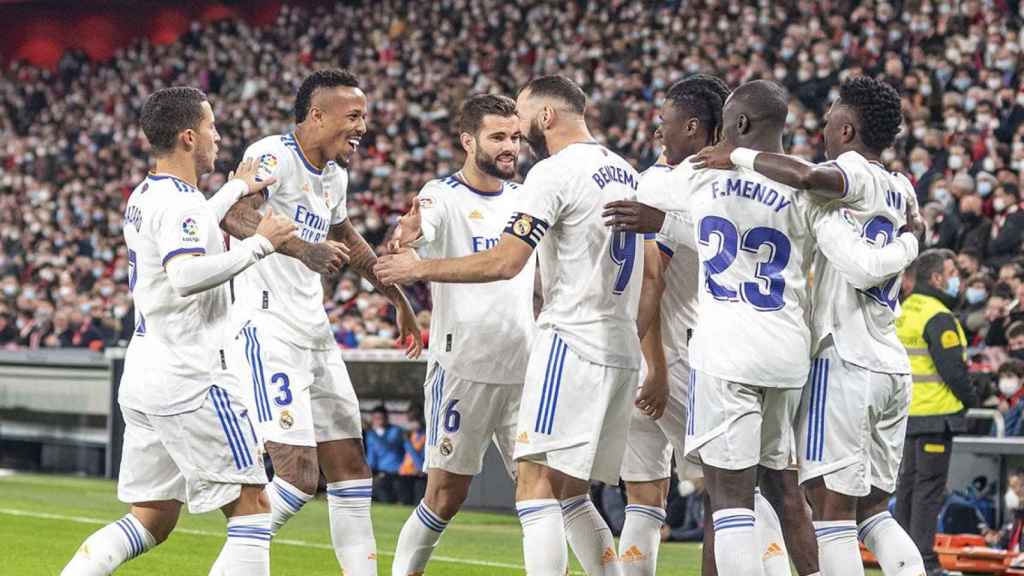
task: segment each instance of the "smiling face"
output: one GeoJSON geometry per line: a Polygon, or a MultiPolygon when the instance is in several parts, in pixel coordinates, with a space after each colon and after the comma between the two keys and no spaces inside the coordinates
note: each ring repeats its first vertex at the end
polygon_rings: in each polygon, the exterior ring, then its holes
{"type": "Polygon", "coordinates": [[[367,98],[360,88],[345,86],[330,88],[321,88],[314,95],[308,118],[318,126],[322,151],[325,159],[334,161],[343,166],[347,166],[352,156],[358,148],[360,140],[366,132],[367,98]]]}
{"type": "Polygon", "coordinates": [[[478,169],[491,176],[506,180],[515,178],[520,145],[521,135],[519,118],[515,115],[506,117],[490,114],[483,117],[480,129],[476,135],[462,134],[463,144],[478,169]]]}
{"type": "Polygon", "coordinates": [[[668,164],[674,165],[678,164],[688,157],[698,152],[705,146],[709,144],[711,139],[700,121],[683,108],[667,100],[662,106],[660,114],[661,124],[658,130],[665,149],[665,156],[668,164]]]}

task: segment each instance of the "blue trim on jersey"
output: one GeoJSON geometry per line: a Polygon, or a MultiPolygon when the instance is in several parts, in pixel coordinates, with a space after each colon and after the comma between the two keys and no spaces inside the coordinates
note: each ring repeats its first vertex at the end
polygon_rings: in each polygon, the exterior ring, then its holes
{"type": "Polygon", "coordinates": [[[825,421],[829,363],[829,359],[819,358],[813,361],[811,376],[811,395],[808,412],[808,427],[805,451],[805,458],[809,461],[821,461],[823,457],[825,421]]]}
{"type": "Polygon", "coordinates": [[[249,450],[236,416],[231,408],[230,401],[224,391],[215,385],[208,391],[222,425],[223,430],[229,442],[237,469],[241,470],[253,464],[252,455],[249,450]]]}
{"type": "Polygon", "coordinates": [[[431,388],[432,399],[431,416],[431,423],[428,432],[428,444],[436,447],[438,438],[438,431],[440,423],[440,418],[441,406],[443,399],[443,395],[445,376],[444,368],[438,362],[435,374],[434,381],[431,388]]]}
{"type": "Polygon", "coordinates": [[[834,165],[840,172],[842,176],[844,184],[843,192],[841,197],[845,197],[849,193],[850,187],[850,180],[845,170],[840,166],[838,162],[835,162],[834,165]]]}
{"type": "Polygon", "coordinates": [[[501,190],[494,192],[489,192],[480,190],[470,185],[464,180],[454,174],[442,180],[454,189],[458,184],[466,188],[475,194],[486,197],[496,197],[502,195],[505,189],[505,182],[503,181],[501,190]]]}
{"type": "Polygon", "coordinates": [[[169,252],[162,259],[161,265],[164,266],[172,259],[177,256],[189,254],[204,255],[207,250],[203,247],[186,247],[176,249],[169,252]]]}
{"type": "Polygon", "coordinates": [[[152,173],[147,176],[147,180],[156,182],[164,180],[170,179],[178,191],[185,192],[199,191],[194,186],[172,175],[166,174],[152,174],[152,173]]]}
{"type": "Polygon", "coordinates": [[[322,176],[322,170],[317,168],[308,160],[293,133],[281,137],[284,145],[292,149],[300,159],[308,171],[317,176],[322,176]]]}
{"type": "Polygon", "coordinates": [[[243,329],[243,333],[246,339],[246,347],[245,351],[250,368],[258,421],[262,423],[272,421],[272,414],[269,402],[262,359],[262,348],[257,336],[255,327],[248,327],[243,329]]]}
{"type": "Polygon", "coordinates": [[[692,367],[689,371],[688,406],[687,431],[686,435],[692,436],[695,432],[695,400],[696,372],[692,367]]]}
{"type": "Polygon", "coordinates": [[[552,350],[549,354],[548,366],[536,423],[535,424],[535,432],[551,435],[552,431],[565,358],[568,347],[556,333],[553,337],[552,350]]]}
{"type": "Polygon", "coordinates": [[[665,244],[661,242],[657,242],[657,245],[660,251],[669,257],[674,257],[674,251],[665,244]]]}

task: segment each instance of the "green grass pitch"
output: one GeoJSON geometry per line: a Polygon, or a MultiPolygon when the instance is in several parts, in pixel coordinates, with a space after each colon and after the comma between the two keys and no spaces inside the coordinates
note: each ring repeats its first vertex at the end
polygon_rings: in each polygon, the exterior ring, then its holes
{"type": "MultiPolygon", "coordinates": [[[[14,475],[0,478],[0,573],[22,576],[57,574],[81,542],[98,527],[120,517],[128,508],[116,500],[115,486],[111,481],[58,476],[14,475]]],[[[429,566],[427,575],[492,576],[523,574],[520,526],[514,515],[466,511],[457,516],[447,530],[429,566]]],[[[183,513],[176,531],[165,544],[120,568],[118,575],[175,576],[206,574],[224,541],[224,519],[219,513],[194,516],[183,513]]],[[[272,574],[283,576],[338,576],[339,571],[331,548],[325,501],[321,498],[311,502],[283,528],[272,546],[272,574]]],[[[390,575],[390,563],[399,531],[411,508],[388,505],[374,505],[373,516],[379,555],[379,574],[390,575]]],[[[698,545],[665,543],[659,555],[659,575],[698,576],[700,551],[698,545]]],[[[573,573],[582,574],[578,564],[574,564],[573,573]]]]}

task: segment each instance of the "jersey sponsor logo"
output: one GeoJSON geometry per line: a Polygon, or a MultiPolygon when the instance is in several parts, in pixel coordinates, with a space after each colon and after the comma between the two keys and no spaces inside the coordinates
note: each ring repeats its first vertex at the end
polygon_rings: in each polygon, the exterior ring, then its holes
{"type": "Polygon", "coordinates": [[[960,341],[957,333],[952,330],[947,330],[941,334],[940,340],[941,346],[945,349],[952,348],[956,347],[960,345],[960,341]]]}
{"type": "Polygon", "coordinates": [[[713,199],[728,198],[734,197],[752,200],[763,204],[778,213],[792,204],[792,201],[774,189],[763,184],[737,178],[727,178],[723,189],[720,181],[712,182],[711,187],[713,199]]]}
{"type": "Polygon", "coordinates": [[[329,222],[328,218],[320,215],[301,204],[297,204],[295,209],[294,220],[299,226],[299,236],[302,240],[313,243],[323,242],[326,237],[329,226],[329,222]]]}
{"type": "Polygon", "coordinates": [[[260,156],[258,160],[258,165],[255,180],[258,182],[264,181],[276,173],[278,165],[278,160],[276,156],[268,153],[260,156]]]}
{"type": "Polygon", "coordinates": [[[473,236],[471,241],[472,243],[472,251],[475,253],[489,250],[498,244],[500,238],[490,238],[479,236],[473,236]]]}
{"type": "Polygon", "coordinates": [[[182,222],[181,226],[182,234],[181,240],[184,242],[199,242],[199,230],[197,222],[192,217],[186,217],[182,222]]]}
{"type": "Polygon", "coordinates": [[[417,199],[421,209],[428,209],[434,207],[434,199],[430,197],[421,197],[417,199]]]}
{"type": "Polygon", "coordinates": [[[483,214],[478,210],[472,210],[468,215],[468,219],[473,220],[483,220],[484,218],[483,214]]]}

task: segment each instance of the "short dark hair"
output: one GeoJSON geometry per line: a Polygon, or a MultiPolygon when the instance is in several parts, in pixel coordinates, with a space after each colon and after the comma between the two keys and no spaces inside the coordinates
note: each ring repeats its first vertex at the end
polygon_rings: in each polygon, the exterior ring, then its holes
{"type": "Polygon", "coordinates": [[[708,134],[715,135],[722,122],[722,108],[729,94],[729,90],[725,82],[716,76],[705,74],[695,74],[673,84],[666,93],[666,97],[675,107],[686,111],[705,125],[708,134]]]}
{"type": "Polygon", "coordinates": [[[179,86],[157,90],[147,98],[142,108],[141,123],[143,131],[150,144],[154,155],[159,156],[170,154],[175,149],[178,136],[184,130],[197,129],[202,117],[202,103],[208,100],[206,94],[200,90],[192,87],[179,86]]]}
{"type": "Polygon", "coordinates": [[[899,93],[888,82],[865,76],[859,76],[848,79],[839,86],[839,97],[842,104],[850,107],[855,111],[860,123],[859,132],[864,145],[873,151],[878,153],[891,146],[900,130],[902,119],[902,111],[899,93]]]}
{"type": "Polygon", "coordinates": [[[495,115],[506,118],[516,116],[516,102],[510,98],[502,95],[478,94],[472,96],[465,100],[460,109],[458,123],[460,133],[469,133],[475,136],[479,131],[482,125],[484,116],[495,115]]]}
{"type": "Polygon", "coordinates": [[[324,69],[312,73],[303,80],[295,99],[294,108],[294,118],[296,123],[300,123],[305,120],[310,110],[312,98],[316,90],[323,88],[333,88],[341,86],[359,88],[359,83],[355,75],[344,69],[324,69]]]}
{"type": "Polygon", "coordinates": [[[754,80],[739,86],[732,94],[732,98],[739,103],[743,111],[753,123],[765,123],[773,127],[780,128],[784,126],[788,113],[788,93],[784,87],[777,83],[769,80],[754,80]]]}
{"type": "Polygon", "coordinates": [[[1014,292],[1010,286],[1004,282],[997,282],[993,288],[990,295],[990,298],[996,297],[1008,300],[1014,300],[1014,292]]]}
{"type": "Polygon", "coordinates": [[[997,375],[1001,376],[1005,374],[1012,374],[1020,377],[1024,377],[1024,362],[1021,361],[1014,358],[1009,358],[1001,364],[997,371],[997,375]]]}
{"type": "Polygon", "coordinates": [[[585,112],[587,100],[585,93],[579,85],[564,75],[549,75],[535,78],[526,85],[523,90],[528,90],[531,96],[555,98],[562,101],[569,106],[572,111],[581,115],[585,112]]]}
{"type": "Polygon", "coordinates": [[[380,404],[371,409],[371,414],[383,414],[386,416],[388,415],[388,411],[384,404],[380,404]]]}
{"type": "Polygon", "coordinates": [[[1006,335],[1007,339],[1011,339],[1020,336],[1024,335],[1024,321],[1019,320],[1010,324],[1006,330],[1006,335]]]}
{"type": "Polygon", "coordinates": [[[955,253],[948,249],[942,249],[936,248],[927,250],[919,255],[915,262],[916,266],[915,273],[915,281],[918,286],[924,286],[928,284],[932,275],[937,273],[941,274],[943,272],[946,260],[952,260],[955,262],[955,253]]]}

